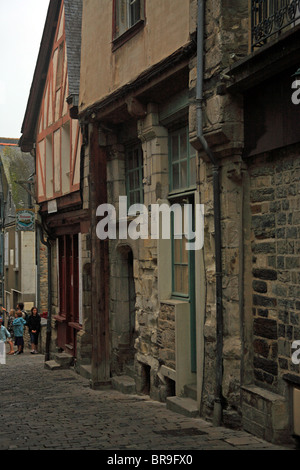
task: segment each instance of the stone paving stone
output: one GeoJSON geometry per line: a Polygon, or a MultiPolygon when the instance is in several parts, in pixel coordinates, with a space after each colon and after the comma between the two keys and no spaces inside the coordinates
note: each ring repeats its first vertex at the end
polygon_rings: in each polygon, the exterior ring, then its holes
{"type": "Polygon", "coordinates": [[[185,453],[196,450],[249,450],[268,449],[273,450],[282,448],[260,440],[245,432],[216,427],[202,419],[185,417],[167,409],[165,404],[153,401],[148,396],[132,395],[125,395],[115,390],[95,391],[90,389],[88,381],[71,370],[60,370],[52,371],[44,368],[44,357],[40,355],[33,356],[26,352],[19,356],[7,356],[6,365],[0,365],[0,420],[2,427],[0,434],[0,450],[76,450],[137,451],[142,450],[167,452],[178,451],[185,453]]]}
{"type": "Polygon", "coordinates": [[[260,440],[255,438],[256,437],[248,436],[250,437],[247,436],[243,437],[238,437],[226,438],[225,441],[232,445],[235,445],[239,446],[244,445],[249,445],[253,444],[255,445],[260,443],[261,442],[260,440]]]}

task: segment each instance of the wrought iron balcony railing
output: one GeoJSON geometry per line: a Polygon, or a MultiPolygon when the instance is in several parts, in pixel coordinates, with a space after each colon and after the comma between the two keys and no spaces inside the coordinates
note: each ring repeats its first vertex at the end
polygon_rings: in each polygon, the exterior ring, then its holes
{"type": "Polygon", "coordinates": [[[300,24],[300,0],[251,0],[251,46],[252,50],[265,44],[269,38],[277,34],[279,34],[286,28],[291,27],[299,22],[300,24]]]}

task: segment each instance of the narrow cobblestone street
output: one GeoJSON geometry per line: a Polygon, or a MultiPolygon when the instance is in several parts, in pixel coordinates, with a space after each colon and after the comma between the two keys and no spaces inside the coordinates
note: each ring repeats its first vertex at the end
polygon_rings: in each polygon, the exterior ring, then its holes
{"type": "Polygon", "coordinates": [[[185,417],[168,410],[164,404],[150,400],[148,396],[125,395],[113,390],[95,391],[90,388],[89,381],[81,377],[72,370],[63,370],[51,371],[44,368],[44,355],[30,355],[29,350],[25,350],[24,354],[17,356],[6,356],[6,365],[0,365],[1,420],[0,443],[0,450],[110,450],[185,451],[210,450],[279,450],[285,448],[272,445],[246,433],[220,427],[216,428],[201,419],[185,417]]]}

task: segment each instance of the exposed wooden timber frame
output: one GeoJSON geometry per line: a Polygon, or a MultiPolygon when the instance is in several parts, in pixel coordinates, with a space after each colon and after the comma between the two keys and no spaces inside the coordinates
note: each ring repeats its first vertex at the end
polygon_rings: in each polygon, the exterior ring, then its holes
{"type": "Polygon", "coordinates": [[[52,46],[50,49],[49,44],[52,45],[55,37],[62,0],[57,0],[53,1],[50,1],[45,26],[43,33],[42,39],[31,88],[26,110],[21,130],[22,135],[19,142],[22,152],[31,152],[34,147],[36,135],[36,129],[45,85],[47,77],[48,66],[52,52],[52,46]]]}

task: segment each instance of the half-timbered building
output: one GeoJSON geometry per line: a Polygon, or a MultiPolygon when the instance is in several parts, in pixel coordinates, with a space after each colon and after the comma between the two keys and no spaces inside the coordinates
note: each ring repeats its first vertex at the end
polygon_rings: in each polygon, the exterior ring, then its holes
{"type": "Polygon", "coordinates": [[[83,249],[88,223],[88,212],[83,206],[82,196],[81,159],[82,136],[77,116],[77,100],[79,88],[81,25],[81,0],[50,1],[42,40],[22,129],[20,145],[23,150],[35,152],[36,172],[36,201],[39,206],[40,224],[49,250],[49,275],[48,279],[49,297],[48,353],[49,357],[57,351],[66,353],[72,358],[81,357],[82,350],[78,351],[78,339],[84,336],[82,265],[85,254],[83,249]]]}

